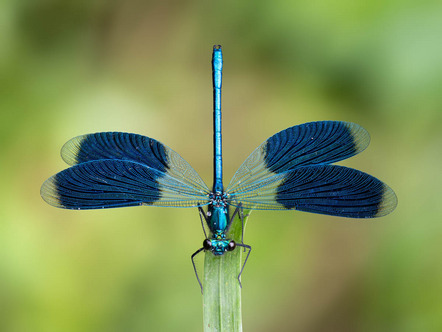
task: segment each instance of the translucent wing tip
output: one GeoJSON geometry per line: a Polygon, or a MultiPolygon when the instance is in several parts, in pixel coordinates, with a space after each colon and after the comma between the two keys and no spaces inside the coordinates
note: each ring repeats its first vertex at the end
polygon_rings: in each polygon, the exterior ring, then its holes
{"type": "Polygon", "coordinates": [[[367,130],[365,129],[361,126],[357,124],[349,122],[342,122],[349,132],[352,137],[354,146],[355,153],[353,154],[357,154],[361,152],[367,148],[370,142],[370,136],[367,130]]]}
{"type": "Polygon", "coordinates": [[[63,145],[62,149],[61,150],[61,156],[64,161],[69,165],[72,166],[78,163],[78,157],[83,142],[86,138],[89,135],[81,135],[71,139],[63,145]]]}
{"type": "Polygon", "coordinates": [[[375,215],[372,216],[375,218],[384,216],[394,211],[398,203],[398,201],[397,197],[395,193],[389,186],[384,183],[383,186],[383,191],[381,200],[378,206],[378,209],[375,215]]]}
{"type": "Polygon", "coordinates": [[[67,208],[61,204],[60,196],[58,193],[57,186],[57,182],[54,175],[44,182],[40,190],[40,194],[44,201],[50,205],[55,207],[62,208],[67,208]]]}

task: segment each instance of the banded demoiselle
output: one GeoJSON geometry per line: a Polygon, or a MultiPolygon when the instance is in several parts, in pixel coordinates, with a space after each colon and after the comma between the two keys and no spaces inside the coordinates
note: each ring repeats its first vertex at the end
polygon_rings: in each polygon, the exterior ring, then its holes
{"type": "Polygon", "coordinates": [[[71,166],[46,180],[41,188],[41,195],[46,202],[56,207],[70,209],[96,209],[132,206],[198,207],[202,224],[206,223],[210,231],[203,242],[203,246],[192,255],[192,262],[199,283],[202,289],[193,258],[202,251],[209,251],[216,255],[222,255],[240,246],[249,251],[237,279],[239,280],[252,248],[243,242],[237,243],[226,236],[233,219],[238,214],[243,221],[242,209],[275,210],[295,210],[351,218],[373,218],[383,216],[393,211],[397,204],[397,198],[392,189],[375,177],[354,169],[332,164],[362,152],[368,146],[370,138],[368,132],[357,124],[338,121],[323,121],[306,123],[288,128],[277,133],[262,143],[241,165],[226,188],[223,184],[222,167],[221,94],[223,60],[221,46],[215,45],[213,49],[212,64],[214,106],[213,118],[214,126],[214,183],[212,189],[208,187],[194,169],[177,153],[157,140],[141,135],[119,132],[105,132],[82,135],[69,140],[62,148],[61,155],[64,161],[71,166]]]}

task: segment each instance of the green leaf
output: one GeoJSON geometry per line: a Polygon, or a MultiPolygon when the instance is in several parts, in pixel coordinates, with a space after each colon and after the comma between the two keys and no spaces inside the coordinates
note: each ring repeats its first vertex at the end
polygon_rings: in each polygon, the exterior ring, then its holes
{"type": "MultiPolygon", "coordinates": [[[[235,332],[242,331],[241,302],[241,290],[238,279],[242,264],[242,254],[244,251],[242,247],[237,247],[231,252],[227,252],[223,255],[219,256],[215,256],[209,251],[205,253],[203,288],[203,320],[205,332],[235,332]]],[[[238,215],[232,223],[228,237],[238,243],[241,243],[242,225],[238,215]]],[[[244,228],[251,210],[244,210],[244,228]]]]}

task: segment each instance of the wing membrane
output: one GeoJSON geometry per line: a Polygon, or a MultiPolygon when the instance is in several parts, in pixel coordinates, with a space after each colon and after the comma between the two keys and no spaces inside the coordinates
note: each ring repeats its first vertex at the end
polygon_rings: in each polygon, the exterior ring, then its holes
{"type": "Polygon", "coordinates": [[[329,164],[351,157],[361,152],[368,146],[370,139],[368,132],[360,126],[353,123],[334,121],[320,121],[302,124],[288,128],[272,136],[259,146],[244,162],[239,168],[232,179],[227,190],[239,192],[245,187],[254,182],[298,167],[329,164]]]}
{"type": "Polygon", "coordinates": [[[106,160],[96,160],[75,165],[49,178],[42,186],[41,195],[46,202],[57,207],[71,209],[87,209],[110,208],[127,206],[146,205],[177,207],[194,207],[208,204],[208,191],[201,190],[169,174],[133,161],[105,159],[106,160]]]}
{"type": "Polygon", "coordinates": [[[319,165],[302,167],[276,174],[242,188],[240,192],[228,192],[228,204],[238,206],[241,202],[241,206],[247,209],[270,209],[274,210],[291,209],[302,211],[338,216],[356,218],[370,218],[383,216],[393,211],[397,204],[397,199],[392,189],[379,180],[372,176],[357,170],[337,165],[319,165]]]}
{"type": "Polygon", "coordinates": [[[68,141],[63,147],[61,151],[61,155],[64,161],[70,165],[75,165],[91,161],[109,159],[133,161],[142,164],[179,179],[181,181],[202,191],[209,191],[208,187],[193,168],[177,153],[157,140],[142,135],[119,132],[102,132],[100,133],[88,134],[76,137],[68,141]]]}

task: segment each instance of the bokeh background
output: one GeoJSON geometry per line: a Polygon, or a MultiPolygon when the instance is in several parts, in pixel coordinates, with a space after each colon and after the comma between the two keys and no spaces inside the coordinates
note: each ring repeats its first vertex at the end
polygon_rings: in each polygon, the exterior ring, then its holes
{"type": "Polygon", "coordinates": [[[252,212],[244,241],[253,246],[253,253],[243,275],[243,323],[245,331],[442,331],[442,208],[441,199],[442,91],[442,8],[439,1],[246,1],[120,1],[4,0],[0,2],[0,150],[0,331],[202,331],[202,300],[189,258],[204,239],[196,209],[130,208],[96,211],[71,211],[56,209],[42,202],[38,190],[45,179],[66,167],[58,152],[66,140],[81,134],[102,131],[127,131],[154,137],[177,151],[212,185],[212,124],[211,45],[222,44],[224,52],[223,117],[225,183],[254,148],[276,132],[293,125],[316,120],[340,120],[356,122],[369,130],[373,141],[365,152],[341,164],[367,171],[389,184],[396,192],[400,202],[393,214],[374,221],[360,221],[296,212],[252,212]]]}

